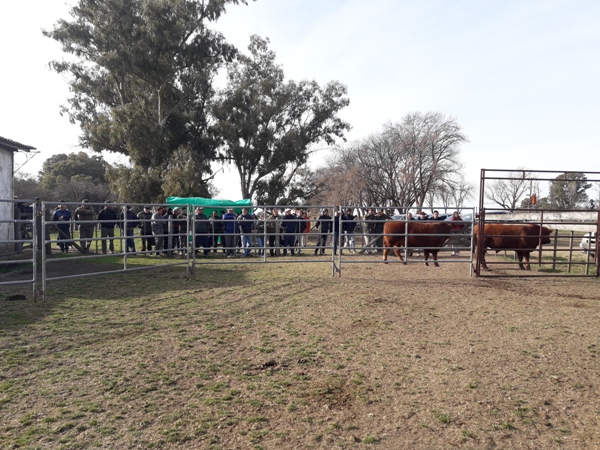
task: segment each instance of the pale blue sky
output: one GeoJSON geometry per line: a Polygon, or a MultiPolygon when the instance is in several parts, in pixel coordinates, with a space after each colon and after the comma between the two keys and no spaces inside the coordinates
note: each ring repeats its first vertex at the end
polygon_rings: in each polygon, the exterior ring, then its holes
{"type": "MultiPolygon", "coordinates": [[[[268,37],[289,79],[315,79],[322,84],[335,79],[347,85],[351,104],[342,116],[353,125],[348,141],[360,139],[378,131],[383,123],[400,121],[405,114],[416,111],[438,111],[456,118],[471,141],[461,149],[467,177],[476,183],[481,168],[516,168],[600,171],[597,155],[600,139],[600,2],[589,0],[496,0],[373,0],[323,1],[259,0],[246,6],[233,6],[216,26],[239,48],[245,51],[251,33],[268,37]]],[[[37,147],[42,153],[26,166],[27,171],[36,173],[44,159],[53,154],[77,150],[77,129],[59,114],[59,107],[69,93],[65,81],[47,69],[47,61],[60,56],[58,45],[41,35],[40,28],[50,28],[58,18],[67,16],[64,0],[36,0],[29,2],[14,2],[3,7],[5,25],[0,31],[3,67],[2,81],[1,136],[37,147]]],[[[222,197],[238,198],[237,179],[218,177],[222,197]]]]}

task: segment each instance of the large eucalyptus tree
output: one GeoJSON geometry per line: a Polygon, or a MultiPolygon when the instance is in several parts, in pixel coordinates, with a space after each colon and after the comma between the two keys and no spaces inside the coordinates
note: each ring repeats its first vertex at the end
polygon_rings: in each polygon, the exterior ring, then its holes
{"type": "Polygon", "coordinates": [[[207,105],[214,95],[212,80],[223,62],[232,60],[236,52],[210,24],[219,18],[229,4],[247,3],[243,0],[80,0],[71,10],[72,20],[61,20],[45,35],[61,43],[66,56],[64,60],[50,63],[54,70],[67,76],[72,94],[64,108],[71,121],[81,126],[80,145],[98,151],[106,150],[127,155],[130,159],[132,167],[121,166],[107,174],[117,191],[122,195],[133,185],[146,186],[146,191],[128,194],[138,200],[161,200],[166,195],[201,195],[207,191],[207,175],[215,155],[216,142],[211,125],[207,105]],[[165,180],[183,175],[192,177],[183,183],[177,183],[182,192],[165,191],[165,180]]]}

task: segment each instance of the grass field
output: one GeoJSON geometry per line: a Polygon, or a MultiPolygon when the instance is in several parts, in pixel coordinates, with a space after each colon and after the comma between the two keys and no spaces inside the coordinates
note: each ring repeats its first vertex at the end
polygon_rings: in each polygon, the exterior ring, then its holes
{"type": "MultiPolygon", "coordinates": [[[[600,285],[596,279],[470,279],[465,265],[442,264],[439,269],[422,265],[377,264],[345,265],[342,278],[332,278],[327,264],[301,264],[201,266],[194,281],[186,280],[180,267],[50,283],[47,302],[0,300],[0,448],[150,448],[205,449],[488,448],[567,449],[600,448],[600,364],[600,285]]],[[[494,271],[510,270],[494,265],[494,271]]]]}

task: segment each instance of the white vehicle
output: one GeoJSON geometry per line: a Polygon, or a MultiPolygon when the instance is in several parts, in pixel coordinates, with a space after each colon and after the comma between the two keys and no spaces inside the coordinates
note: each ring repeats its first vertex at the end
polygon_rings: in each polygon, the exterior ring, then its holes
{"type": "Polygon", "coordinates": [[[582,238],[582,240],[579,245],[580,248],[583,253],[590,252],[595,252],[595,236],[594,238],[595,233],[593,233],[587,232],[582,238]]]}

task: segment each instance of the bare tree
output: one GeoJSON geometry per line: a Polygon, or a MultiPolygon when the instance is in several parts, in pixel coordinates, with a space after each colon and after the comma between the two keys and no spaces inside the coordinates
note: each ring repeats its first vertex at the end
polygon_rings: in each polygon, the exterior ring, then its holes
{"type": "MultiPolygon", "coordinates": [[[[382,133],[371,136],[346,148],[339,148],[329,168],[331,174],[336,166],[348,173],[352,167],[354,190],[354,198],[359,197],[363,205],[387,207],[394,206],[412,207],[415,203],[420,209],[426,201],[427,196],[442,192],[452,196],[458,196],[462,201],[470,195],[472,187],[462,179],[462,167],[459,160],[459,145],[466,140],[455,120],[438,113],[414,113],[405,117],[401,123],[386,125],[382,133]]],[[[336,183],[333,189],[338,189],[342,186],[336,183]]]]}
{"type": "Polygon", "coordinates": [[[439,182],[435,188],[428,192],[427,197],[428,204],[432,207],[442,205],[447,213],[449,208],[458,208],[459,210],[464,206],[466,201],[473,198],[474,185],[466,180],[462,174],[458,174],[457,179],[449,179],[444,182],[439,182]]]}
{"type": "Polygon", "coordinates": [[[334,156],[330,158],[326,161],[326,165],[316,170],[315,174],[317,182],[318,190],[310,197],[310,202],[314,204],[360,205],[364,204],[365,191],[363,181],[360,174],[360,170],[352,154],[345,152],[340,149],[336,149],[334,156]]]}
{"type": "Polygon", "coordinates": [[[506,179],[493,180],[485,189],[485,198],[490,201],[509,211],[514,211],[520,203],[522,197],[532,190],[532,184],[535,180],[535,176],[530,172],[523,168],[518,168],[516,171],[508,172],[506,179]]]}
{"type": "Polygon", "coordinates": [[[459,158],[461,144],[468,141],[455,119],[439,113],[431,112],[423,114],[418,112],[406,115],[401,123],[387,125],[384,132],[394,139],[396,146],[402,150],[403,156],[403,172],[406,182],[411,188],[415,203],[418,208],[422,208],[428,192],[435,189],[436,184],[449,184],[455,180],[456,174],[460,174],[462,167],[459,158]]]}

